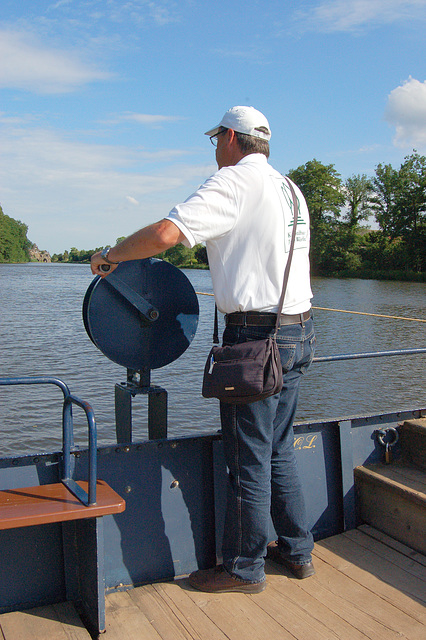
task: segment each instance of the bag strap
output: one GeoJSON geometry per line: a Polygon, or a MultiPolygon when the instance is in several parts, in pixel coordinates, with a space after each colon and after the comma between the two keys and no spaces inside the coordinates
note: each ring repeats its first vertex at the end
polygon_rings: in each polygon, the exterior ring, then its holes
{"type": "Polygon", "coordinates": [[[289,253],[284,273],[283,286],[278,306],[275,328],[275,335],[277,332],[279,327],[280,317],[284,301],[289,275],[292,258],[294,249],[298,216],[299,210],[297,197],[290,179],[286,178],[289,187],[292,195],[294,217],[292,234],[289,253]]]}
{"type": "MultiPolygon", "coordinates": [[[[299,210],[297,197],[292,184],[290,180],[286,176],[286,179],[292,195],[293,209],[294,218],[292,234],[289,253],[284,273],[283,282],[283,286],[279,302],[274,334],[275,336],[279,327],[280,317],[284,301],[289,275],[293,252],[294,250],[297,223],[299,210]]],[[[215,344],[219,344],[218,326],[218,312],[216,302],[215,305],[215,313],[214,322],[213,343],[215,344]]]]}
{"type": "Polygon", "coordinates": [[[215,344],[219,344],[219,340],[218,321],[218,312],[216,302],[215,304],[215,312],[214,323],[213,342],[215,344]]]}

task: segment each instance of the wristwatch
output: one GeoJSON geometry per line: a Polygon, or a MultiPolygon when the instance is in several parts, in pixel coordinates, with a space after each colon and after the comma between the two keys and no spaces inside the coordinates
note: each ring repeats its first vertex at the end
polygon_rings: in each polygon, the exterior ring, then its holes
{"type": "Polygon", "coordinates": [[[101,257],[109,264],[119,264],[119,262],[115,262],[111,261],[108,257],[109,252],[111,248],[110,246],[106,246],[101,252],[101,257]]]}

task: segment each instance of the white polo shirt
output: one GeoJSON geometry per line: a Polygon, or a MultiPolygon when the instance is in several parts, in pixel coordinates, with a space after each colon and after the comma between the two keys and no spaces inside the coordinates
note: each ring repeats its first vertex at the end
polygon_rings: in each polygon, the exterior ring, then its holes
{"type": "MultiPolygon", "coordinates": [[[[242,158],[237,165],[223,168],[210,177],[200,188],[183,203],[174,207],[167,217],[178,226],[186,238],[185,246],[192,247],[205,241],[207,250],[216,303],[222,313],[252,310],[270,312],[277,311],[290,244],[293,224],[292,197],[286,179],[269,165],[264,154],[252,154],[242,158]]],[[[310,309],[312,293],[310,285],[309,264],[309,214],[305,200],[300,190],[293,185],[299,201],[299,214],[294,251],[283,309],[283,313],[290,314],[301,313],[310,309]]]]}

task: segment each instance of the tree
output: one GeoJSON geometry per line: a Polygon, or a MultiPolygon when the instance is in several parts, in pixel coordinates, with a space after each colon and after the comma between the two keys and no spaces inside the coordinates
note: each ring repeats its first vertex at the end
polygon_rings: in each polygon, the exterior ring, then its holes
{"type": "Polygon", "coordinates": [[[179,267],[183,266],[190,265],[196,262],[194,255],[194,248],[192,249],[187,247],[182,244],[177,244],[155,257],[166,260],[174,265],[179,267]]]}
{"type": "Polygon", "coordinates": [[[400,185],[397,201],[397,207],[399,212],[398,223],[399,234],[405,241],[411,255],[410,267],[419,272],[423,270],[425,259],[426,221],[426,157],[420,155],[415,152],[411,156],[407,156],[399,171],[400,185]]]}
{"type": "Polygon", "coordinates": [[[194,254],[196,259],[199,264],[203,264],[208,265],[208,259],[206,246],[202,244],[201,244],[194,246],[194,254]]]}
{"type": "Polygon", "coordinates": [[[338,218],[345,201],[340,174],[335,170],[334,165],[324,165],[315,159],[289,172],[288,175],[298,186],[301,190],[307,202],[310,213],[311,223],[312,228],[316,228],[323,223],[327,223],[338,218]]]}
{"type": "Polygon", "coordinates": [[[72,247],[70,250],[68,258],[69,263],[70,262],[79,262],[79,256],[80,252],[76,247],[72,247]]]}
{"type": "Polygon", "coordinates": [[[373,181],[373,185],[375,194],[372,200],[372,205],[376,220],[383,232],[389,235],[393,235],[394,224],[393,222],[396,211],[396,204],[398,185],[398,172],[389,164],[384,165],[380,164],[376,168],[376,176],[373,181]]]}
{"type": "Polygon", "coordinates": [[[343,191],[346,200],[347,210],[343,217],[349,228],[354,230],[359,226],[360,222],[367,219],[372,212],[371,204],[371,200],[373,192],[373,188],[372,181],[364,174],[359,174],[348,177],[344,184],[343,191]]]}
{"type": "Polygon", "coordinates": [[[420,156],[415,150],[411,155],[406,157],[399,170],[395,170],[389,165],[378,165],[374,182],[375,191],[374,206],[377,221],[382,231],[392,239],[401,238],[407,249],[406,253],[407,257],[406,268],[420,272],[424,270],[425,255],[426,225],[426,156],[420,156]]]}
{"type": "Polygon", "coordinates": [[[310,214],[311,226],[311,246],[310,255],[312,274],[330,273],[330,255],[336,247],[335,238],[338,222],[345,199],[342,189],[342,183],[341,178],[332,164],[324,165],[315,159],[287,173],[289,177],[299,186],[306,200],[310,214]]]}
{"type": "Polygon", "coordinates": [[[29,250],[32,244],[27,237],[27,233],[28,229],[27,225],[4,214],[0,206],[0,262],[25,262],[29,261],[29,250]]]}

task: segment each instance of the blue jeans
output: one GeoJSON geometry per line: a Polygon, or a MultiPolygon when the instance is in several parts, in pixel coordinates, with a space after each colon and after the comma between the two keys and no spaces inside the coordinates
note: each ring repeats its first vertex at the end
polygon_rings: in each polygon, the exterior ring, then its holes
{"type": "MultiPolygon", "coordinates": [[[[269,535],[269,515],[271,514],[280,549],[287,560],[299,564],[310,563],[313,546],[313,538],[308,528],[303,494],[294,452],[293,422],[296,411],[300,379],[310,364],[314,354],[315,338],[313,322],[311,318],[303,324],[288,325],[280,328],[277,337],[283,370],[284,385],[281,393],[260,401],[243,405],[221,404],[221,417],[224,452],[228,470],[227,503],[222,549],[224,566],[233,575],[242,580],[257,582],[265,579],[264,562],[269,535]]],[[[223,335],[223,344],[233,344],[252,339],[262,339],[274,331],[269,327],[227,325],[223,335]]]]}

